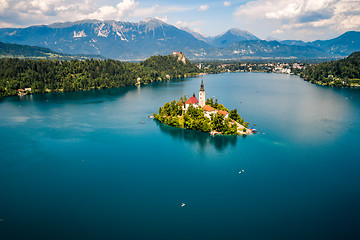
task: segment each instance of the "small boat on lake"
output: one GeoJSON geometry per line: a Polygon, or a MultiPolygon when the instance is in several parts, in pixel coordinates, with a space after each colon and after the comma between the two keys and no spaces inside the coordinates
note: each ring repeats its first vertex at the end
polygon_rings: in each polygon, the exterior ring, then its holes
{"type": "Polygon", "coordinates": [[[253,133],[257,133],[257,130],[252,128],[248,129],[253,133]]]}

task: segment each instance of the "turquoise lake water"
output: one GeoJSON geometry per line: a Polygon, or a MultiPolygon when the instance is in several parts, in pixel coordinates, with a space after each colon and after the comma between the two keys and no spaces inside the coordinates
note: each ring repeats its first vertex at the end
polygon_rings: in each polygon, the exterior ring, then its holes
{"type": "Polygon", "coordinates": [[[296,76],[260,73],[228,73],[153,84],[145,86],[84,92],[49,94],[0,99],[0,239],[166,239],[360,239],[360,89],[340,89],[318,86],[305,82],[296,76]],[[230,109],[237,108],[240,115],[258,128],[258,134],[245,137],[227,136],[212,137],[207,134],[165,126],[147,117],[167,102],[198,91],[203,78],[208,98],[213,96],[230,109]]]}

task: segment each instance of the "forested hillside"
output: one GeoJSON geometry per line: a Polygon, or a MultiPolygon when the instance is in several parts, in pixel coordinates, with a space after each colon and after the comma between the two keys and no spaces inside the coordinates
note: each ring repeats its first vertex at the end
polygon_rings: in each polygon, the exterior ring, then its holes
{"type": "Polygon", "coordinates": [[[0,42],[0,58],[17,58],[40,59],[59,59],[63,60],[82,59],[82,60],[87,59],[93,58],[100,59],[104,59],[104,57],[97,55],[74,55],[64,54],[53,51],[48,48],[39,47],[26,45],[13,44],[0,42]]]}
{"type": "Polygon", "coordinates": [[[106,88],[114,88],[150,82],[183,77],[197,74],[198,68],[187,60],[185,64],[172,55],[166,56],[154,56],[141,63],[130,63],[113,60],[87,60],[83,61],[75,60],[68,61],[50,60],[25,60],[9,58],[0,60],[0,96],[9,96],[17,94],[17,89],[32,88],[32,93],[38,93],[62,91],[77,91],[106,88]]]}
{"type": "MultiPolygon", "coordinates": [[[[55,54],[56,53],[47,48],[44,48],[32,46],[13,44],[12,44],[0,42],[0,56],[3,57],[37,57],[41,57],[45,58],[55,54]]],[[[64,54],[57,54],[59,56],[64,54]]]]}
{"type": "Polygon", "coordinates": [[[360,82],[360,52],[355,52],[351,54],[351,55],[344,59],[330,62],[326,62],[322,63],[312,66],[308,67],[302,72],[300,76],[311,82],[323,85],[340,86],[358,86],[360,82]]]}

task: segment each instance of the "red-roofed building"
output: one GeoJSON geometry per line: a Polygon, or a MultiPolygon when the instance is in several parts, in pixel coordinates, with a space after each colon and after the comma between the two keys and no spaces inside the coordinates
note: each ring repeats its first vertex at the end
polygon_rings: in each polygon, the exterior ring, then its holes
{"type": "Polygon", "coordinates": [[[223,115],[225,119],[226,118],[228,117],[228,112],[227,111],[219,110],[218,113],[223,115]]]}
{"type": "Polygon", "coordinates": [[[194,93],[193,96],[188,99],[185,103],[185,107],[184,110],[187,111],[188,107],[191,105],[193,105],[193,107],[199,107],[199,102],[194,93]]]}
{"type": "Polygon", "coordinates": [[[186,104],[195,104],[199,103],[198,99],[194,96],[190,98],[186,101],[186,104]]]}
{"type": "Polygon", "coordinates": [[[209,118],[210,118],[211,114],[215,114],[217,110],[212,107],[208,105],[204,105],[202,108],[204,111],[204,115],[209,118]]]}
{"type": "Polygon", "coordinates": [[[204,111],[208,111],[209,112],[214,111],[216,110],[212,107],[208,105],[206,105],[202,107],[204,111]]]}

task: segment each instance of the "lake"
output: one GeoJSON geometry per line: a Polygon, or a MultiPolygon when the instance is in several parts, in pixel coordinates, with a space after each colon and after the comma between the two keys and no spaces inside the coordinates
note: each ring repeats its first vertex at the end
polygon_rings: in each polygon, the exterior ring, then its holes
{"type": "Polygon", "coordinates": [[[228,73],[164,82],[159,82],[144,86],[70,93],[60,93],[0,98],[0,239],[157,239],[360,239],[360,140],[360,89],[322,87],[305,82],[297,76],[265,73],[228,73]],[[213,96],[230,109],[237,108],[242,118],[255,125],[259,133],[245,137],[229,136],[212,136],[208,134],[166,126],[147,117],[159,109],[164,103],[199,91],[203,78],[208,99],[213,96]]]}

